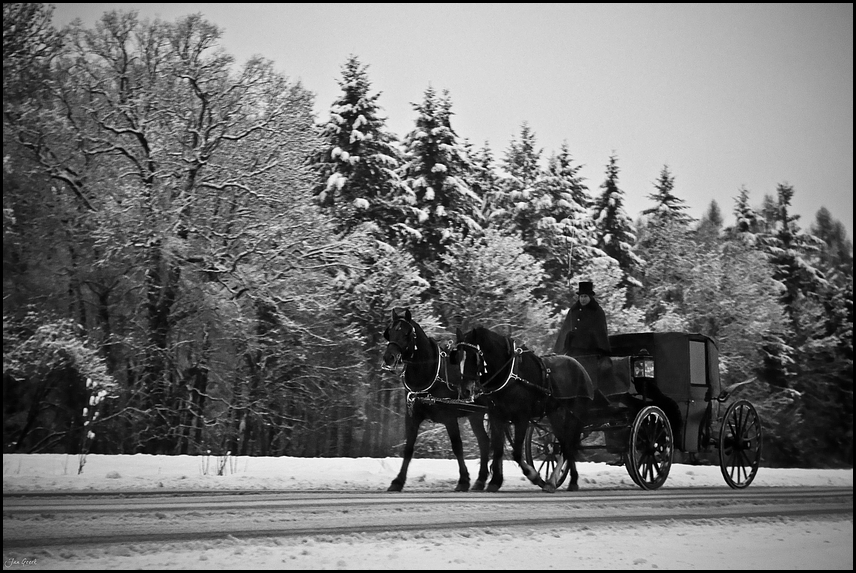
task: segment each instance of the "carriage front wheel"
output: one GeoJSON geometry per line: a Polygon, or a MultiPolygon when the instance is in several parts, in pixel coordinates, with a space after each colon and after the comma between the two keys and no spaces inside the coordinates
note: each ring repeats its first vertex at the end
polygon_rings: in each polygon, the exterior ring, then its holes
{"type": "Polygon", "coordinates": [[[739,400],[727,408],[720,432],[719,443],[720,469],[725,480],[732,489],[742,489],[748,487],[757,473],[761,457],[762,435],[762,430],[760,418],[752,404],[745,400],[739,400]]]}
{"type": "Polygon", "coordinates": [[[556,489],[565,481],[570,469],[569,461],[563,456],[560,444],[549,425],[539,422],[531,422],[527,429],[524,444],[524,454],[526,462],[537,470],[543,480],[548,481],[555,470],[561,464],[556,484],[556,489]]]}
{"type": "Polygon", "coordinates": [[[640,411],[634,419],[631,428],[625,462],[629,475],[637,485],[646,490],[653,490],[659,488],[666,481],[671,467],[674,447],[672,430],[668,419],[663,411],[657,406],[647,406],[640,411]]]}

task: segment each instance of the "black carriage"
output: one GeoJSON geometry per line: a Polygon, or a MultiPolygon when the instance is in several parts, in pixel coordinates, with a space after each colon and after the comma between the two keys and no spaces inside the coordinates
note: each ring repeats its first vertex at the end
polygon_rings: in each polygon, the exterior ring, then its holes
{"type": "MultiPolygon", "coordinates": [[[[720,384],[718,347],[713,339],[704,335],[675,332],[610,335],[611,355],[576,357],[592,379],[596,392],[589,419],[584,427],[583,438],[602,431],[602,443],[582,447],[605,449],[625,465],[632,480],[643,489],[655,490],[666,482],[676,449],[694,459],[700,454],[717,450],[722,475],[730,488],[743,489],[754,480],[760,462],[762,439],[761,421],[755,408],[747,400],[730,400],[730,393],[736,385],[724,389],[720,384]]],[[[561,454],[561,448],[546,420],[533,420],[528,429],[524,445],[526,462],[538,469],[542,476],[551,475],[558,465],[563,465],[557,486],[567,477],[568,465],[561,454]]]]}

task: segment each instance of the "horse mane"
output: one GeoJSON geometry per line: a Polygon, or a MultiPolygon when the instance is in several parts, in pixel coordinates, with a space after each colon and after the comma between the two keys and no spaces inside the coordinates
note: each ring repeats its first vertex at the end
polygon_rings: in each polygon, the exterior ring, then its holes
{"type": "Polygon", "coordinates": [[[430,335],[423,329],[419,323],[412,319],[409,323],[410,323],[414,330],[417,334],[417,338],[420,335],[425,338],[428,342],[430,348],[442,354],[443,348],[440,341],[434,337],[430,335]]]}
{"type": "Polygon", "coordinates": [[[510,354],[514,352],[515,346],[524,350],[529,351],[528,347],[524,344],[520,343],[510,336],[492,330],[482,325],[480,325],[472,329],[474,333],[478,332],[478,336],[483,340],[489,340],[496,339],[497,341],[501,340],[505,341],[508,353],[510,354]]]}
{"type": "Polygon", "coordinates": [[[485,340],[500,339],[505,337],[505,336],[486,327],[482,325],[479,325],[472,329],[472,331],[475,337],[480,340],[485,340]]]}

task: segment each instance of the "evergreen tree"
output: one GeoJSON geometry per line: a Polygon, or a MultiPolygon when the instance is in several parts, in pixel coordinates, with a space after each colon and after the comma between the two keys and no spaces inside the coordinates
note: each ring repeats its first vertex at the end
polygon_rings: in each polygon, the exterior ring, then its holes
{"type": "Polygon", "coordinates": [[[481,219],[482,199],[466,184],[473,171],[472,162],[458,136],[451,126],[451,100],[446,90],[439,96],[431,86],[425,92],[422,103],[413,105],[418,114],[415,129],[405,137],[405,162],[400,171],[405,185],[398,201],[405,209],[405,220],[394,226],[402,235],[418,263],[422,265],[438,260],[456,234],[466,237],[472,234],[479,235],[482,231],[481,219]]]}
{"type": "Polygon", "coordinates": [[[758,210],[759,214],[759,229],[764,233],[770,234],[774,233],[776,228],[779,217],[779,208],[776,200],[771,194],[767,193],[763,197],[761,206],[758,210]]]}
{"type": "Polygon", "coordinates": [[[792,186],[780,183],[777,187],[778,199],[774,201],[770,195],[765,195],[760,215],[748,206],[748,190],[742,187],[735,201],[735,227],[726,230],[727,235],[738,239],[745,244],[754,246],[766,254],[768,260],[773,266],[773,278],[784,286],[781,301],[789,313],[796,335],[801,331],[797,308],[803,299],[814,296],[828,287],[828,282],[822,271],[811,265],[812,256],[816,259],[826,244],[823,240],[801,230],[797,223],[799,215],[790,214],[790,206],[794,191],[792,186]]]}
{"type": "Polygon", "coordinates": [[[539,163],[543,150],[536,149],[536,134],[532,131],[527,122],[522,122],[519,142],[513,138],[506,152],[503,162],[503,167],[515,181],[517,189],[522,189],[532,186],[541,173],[539,163]]]}
{"type": "MultiPolygon", "coordinates": [[[[828,284],[822,272],[808,264],[807,254],[818,252],[824,244],[820,239],[802,231],[797,224],[800,215],[792,215],[789,210],[794,191],[792,186],[785,184],[777,185],[778,201],[775,208],[766,209],[771,212],[773,232],[767,235],[764,242],[772,264],[777,268],[773,278],[782,282],[786,288],[782,301],[788,309],[793,310],[795,303],[802,297],[816,293],[828,284]]],[[[792,314],[795,327],[797,322],[792,314]]]]}
{"type": "Polygon", "coordinates": [[[673,194],[674,186],[674,177],[669,170],[668,165],[664,165],[658,180],[654,183],[656,192],[648,196],[652,200],[657,204],[653,207],[643,210],[643,215],[651,215],[652,219],[663,220],[675,220],[681,224],[687,224],[694,219],[683,212],[688,208],[683,200],[673,194]]]}
{"type": "Polygon", "coordinates": [[[573,165],[574,160],[571,155],[566,140],[562,145],[558,154],[552,154],[548,161],[547,169],[539,179],[552,178],[559,178],[563,180],[570,196],[565,198],[570,200],[580,208],[577,212],[583,212],[591,208],[593,204],[583,177],[578,173],[584,165],[573,165]]]}
{"type": "Polygon", "coordinates": [[[665,165],[655,185],[656,192],[648,197],[658,204],[642,212],[649,217],[639,227],[637,253],[645,262],[641,290],[633,293],[633,301],[640,300],[646,313],[646,320],[652,325],[661,324],[657,329],[679,329],[683,319],[675,319],[673,315],[683,316],[684,307],[684,292],[691,279],[690,271],[693,267],[698,247],[690,233],[689,224],[693,219],[682,211],[687,208],[673,193],[674,179],[665,165]]]}
{"type": "Polygon", "coordinates": [[[539,166],[542,150],[536,149],[536,136],[525,121],[521,127],[520,141],[512,139],[501,164],[503,174],[494,193],[488,198],[486,215],[491,226],[511,234],[517,234],[530,244],[533,240],[535,223],[529,216],[534,195],[533,186],[542,174],[539,166]]]}
{"type": "Polygon", "coordinates": [[[618,185],[619,175],[617,157],[612,154],[606,167],[606,178],[600,187],[603,192],[594,200],[593,217],[596,227],[597,245],[602,251],[617,261],[623,273],[623,277],[619,284],[625,288],[630,285],[641,286],[641,282],[636,277],[644,263],[634,252],[636,240],[632,219],[624,211],[624,193],[618,185]]]}
{"type": "Polygon", "coordinates": [[[568,281],[573,270],[596,257],[603,256],[603,252],[596,246],[595,229],[589,209],[591,204],[587,189],[579,172],[582,166],[575,166],[565,142],[558,155],[551,155],[546,169],[532,186],[527,201],[520,201],[516,207],[516,219],[526,246],[526,252],[541,261],[547,274],[544,291],[538,292],[552,302],[557,310],[569,306],[568,281]]]}
{"type": "Polygon", "coordinates": [[[807,432],[816,439],[807,449],[830,459],[852,459],[852,280],[842,289],[829,282],[821,270],[812,265],[812,259],[817,260],[826,242],[810,234],[802,232],[797,223],[799,216],[791,214],[790,206],[794,191],[792,186],[785,183],[777,185],[777,202],[766,209],[772,226],[771,231],[764,239],[764,246],[774,269],[774,278],[785,286],[781,301],[786,307],[793,335],[788,342],[793,349],[793,362],[788,370],[788,385],[800,393],[807,432]],[[851,321],[848,325],[842,318],[848,314],[851,321]]]}
{"type": "MultiPolygon", "coordinates": [[[[768,233],[769,225],[765,216],[759,211],[752,208],[749,203],[749,191],[742,185],[734,205],[735,225],[724,230],[726,238],[762,255],[770,278],[775,274],[765,247],[768,243],[768,233]]],[[[777,387],[786,388],[793,375],[792,367],[794,349],[788,342],[793,333],[789,330],[785,332],[765,332],[762,337],[762,366],[759,370],[762,380],[777,387]]],[[[736,248],[725,244],[726,252],[736,248]]],[[[784,290],[780,288],[778,298],[781,305],[781,296],[784,290]]],[[[765,210],[770,213],[769,205],[765,210]]]]}
{"type": "Polygon", "coordinates": [[[800,332],[806,341],[794,350],[795,362],[791,368],[794,373],[791,386],[801,397],[799,405],[804,415],[803,438],[800,444],[803,455],[801,462],[813,465],[852,465],[853,459],[853,299],[852,280],[842,285],[832,283],[818,295],[819,301],[808,298],[797,303],[797,315],[800,320],[800,332]]]}
{"type": "Polygon", "coordinates": [[[484,221],[484,226],[488,225],[488,214],[491,210],[492,202],[498,190],[500,178],[496,172],[497,168],[493,153],[487,141],[484,146],[471,154],[473,160],[472,171],[468,180],[470,188],[482,199],[482,217],[484,221]]]}
{"type": "Polygon", "coordinates": [[[725,230],[726,235],[735,238],[748,245],[755,245],[757,242],[757,235],[760,231],[759,216],[757,212],[750,207],[748,197],[750,192],[742,185],[738,195],[735,199],[735,204],[733,212],[736,220],[735,225],[725,230]]]}
{"type": "Polygon", "coordinates": [[[342,77],[338,82],[342,90],[340,97],[332,104],[329,121],[321,128],[322,147],[311,160],[319,179],[313,190],[321,206],[330,211],[343,230],[350,230],[364,222],[373,222],[380,235],[389,241],[395,242],[394,231],[396,222],[401,219],[401,210],[391,205],[391,197],[401,190],[402,183],[397,173],[402,157],[396,145],[398,139],[387,131],[377,103],[380,93],[370,95],[371,84],[368,77],[368,66],[362,65],[357,57],[351,55],[342,68],[342,77]]]}
{"type": "Polygon", "coordinates": [[[843,224],[832,217],[831,213],[823,206],[816,214],[815,222],[810,227],[811,234],[822,240],[825,244],[820,246],[819,259],[819,265],[829,279],[839,283],[849,281],[852,285],[853,267],[853,247],[852,242],[848,237],[843,224]]]}
{"type": "MultiPolygon", "coordinates": [[[[763,381],[789,390],[795,412],[788,415],[788,426],[797,426],[797,430],[790,434],[784,424],[777,424],[783,441],[772,443],[771,454],[789,463],[817,464],[822,458],[825,462],[852,463],[852,277],[840,286],[826,279],[823,250],[829,243],[802,230],[797,223],[799,217],[789,211],[794,191],[792,186],[784,183],[777,186],[777,198],[765,194],[759,217],[753,218],[743,192],[737,201],[738,222],[732,234],[764,255],[771,270],[769,275],[780,287],[779,302],[786,318],[787,328],[779,333],[764,332],[763,381]]],[[[828,230],[835,227],[825,218],[816,229],[828,230]]],[[[765,315],[755,307],[754,317],[765,315]]]]}
{"type": "Polygon", "coordinates": [[[718,204],[716,200],[712,200],[697,227],[696,232],[698,239],[709,248],[714,247],[720,237],[720,234],[723,228],[723,218],[718,204]]]}
{"type": "Polygon", "coordinates": [[[707,246],[699,250],[689,271],[685,290],[683,310],[689,331],[706,334],[718,340],[721,354],[721,371],[724,383],[738,382],[760,373],[758,365],[769,359],[765,348],[774,337],[785,341],[789,334],[785,310],[779,299],[783,287],[772,278],[772,268],[763,253],[737,240],[728,240],[713,250],[707,246]]]}

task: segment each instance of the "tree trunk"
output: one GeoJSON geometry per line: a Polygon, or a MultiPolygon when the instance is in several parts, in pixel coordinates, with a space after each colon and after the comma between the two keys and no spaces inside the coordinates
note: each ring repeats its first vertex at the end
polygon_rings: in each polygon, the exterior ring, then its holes
{"type": "Polygon", "coordinates": [[[173,453],[176,449],[176,439],[170,436],[171,430],[168,417],[174,405],[169,402],[170,397],[166,356],[168,352],[168,340],[171,328],[170,314],[176,299],[180,268],[164,260],[161,241],[156,239],[149,248],[149,263],[147,279],[147,292],[148,346],[143,378],[143,382],[147,395],[145,405],[151,416],[150,420],[151,428],[143,437],[145,453],[156,454],[173,453]]]}

